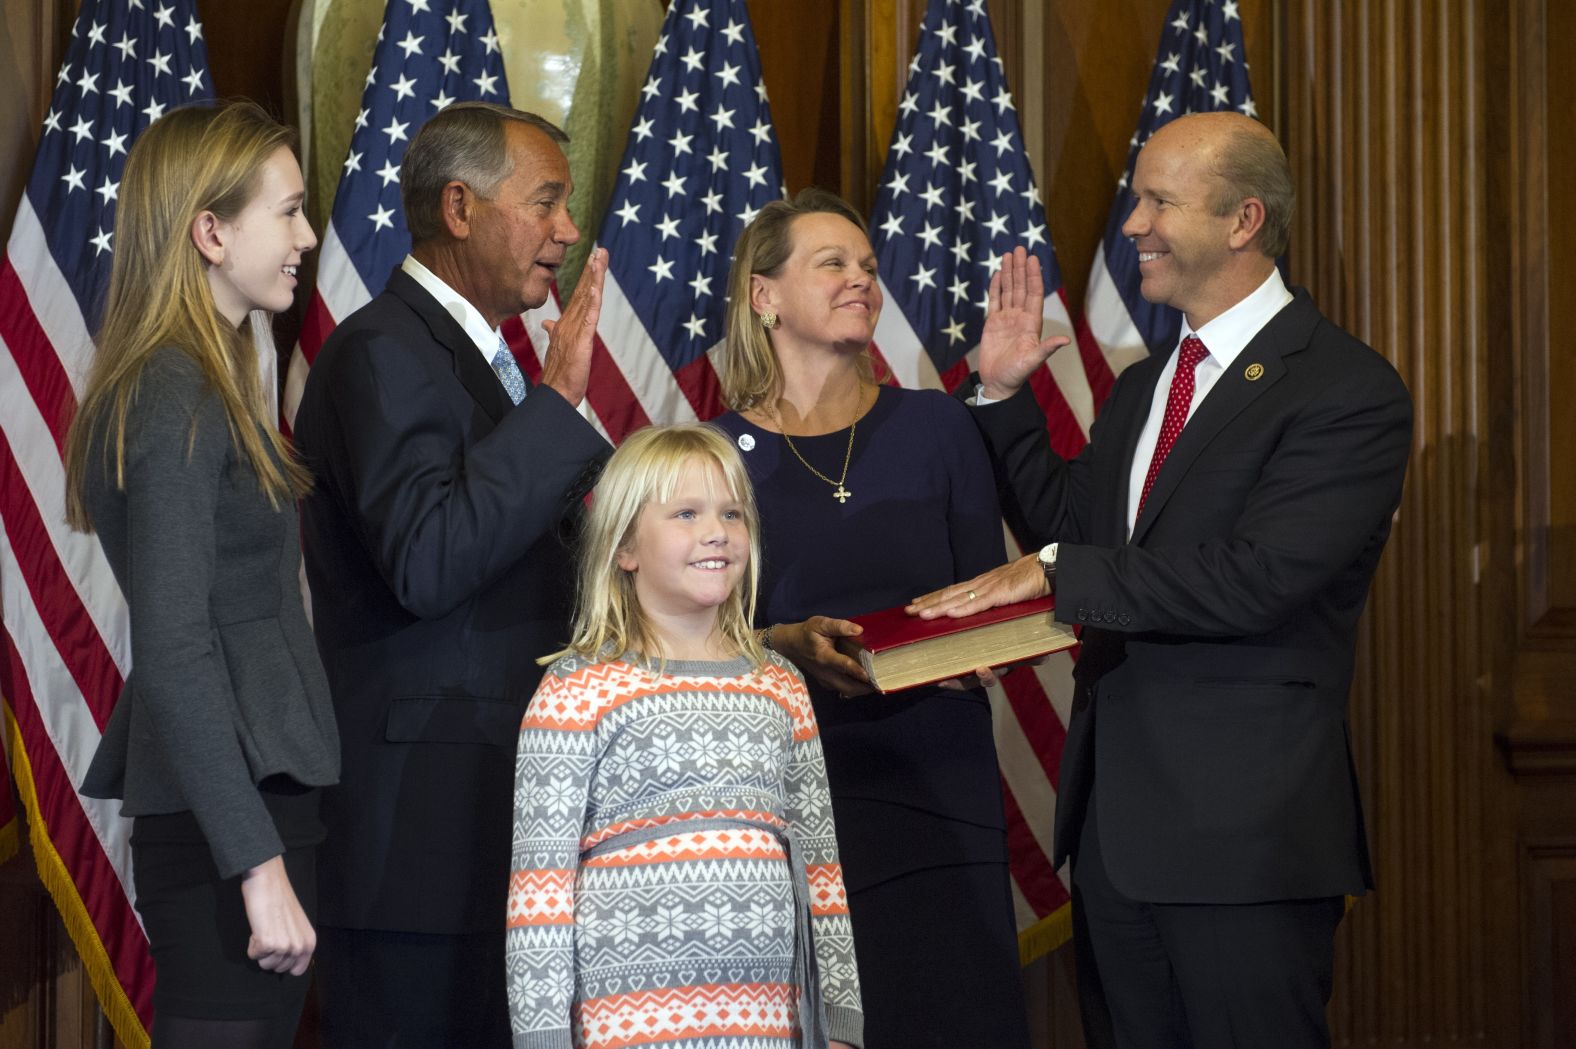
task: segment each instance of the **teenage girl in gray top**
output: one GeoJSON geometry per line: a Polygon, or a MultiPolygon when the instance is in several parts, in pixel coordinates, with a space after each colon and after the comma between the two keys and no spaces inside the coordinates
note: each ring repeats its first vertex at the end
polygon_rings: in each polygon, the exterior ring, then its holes
{"type": "Polygon", "coordinates": [[[129,607],[132,669],[81,789],[88,796],[123,799],[122,814],[135,818],[131,842],[136,901],[156,966],[154,1047],[288,1047],[299,1018],[312,954],[318,789],[338,777],[338,742],[326,685],[300,601],[296,501],[309,479],[273,426],[246,323],[251,310],[280,311],[291,306],[300,258],[317,243],[302,211],[304,188],[291,133],[250,102],[172,111],[143,133],[128,156],[119,195],[113,270],[94,365],[67,441],[68,518],[81,531],[96,531],[129,607]]]}

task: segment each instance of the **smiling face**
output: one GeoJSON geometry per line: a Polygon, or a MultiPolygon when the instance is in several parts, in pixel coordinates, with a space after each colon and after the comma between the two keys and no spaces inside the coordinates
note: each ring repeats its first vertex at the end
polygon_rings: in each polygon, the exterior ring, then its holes
{"type": "Polygon", "coordinates": [[[1123,234],[1132,239],[1138,252],[1142,295],[1146,300],[1183,310],[1195,330],[1237,301],[1237,289],[1220,279],[1238,254],[1231,237],[1239,227],[1238,214],[1216,215],[1211,202],[1223,188],[1211,165],[1214,145],[1204,138],[1189,135],[1174,124],[1158,131],[1140,151],[1133,182],[1136,204],[1123,226],[1123,234]]]}
{"type": "Polygon", "coordinates": [[[794,218],[790,226],[790,255],[773,276],[758,274],[752,278],[752,303],[757,313],[775,312],[779,319],[772,339],[807,345],[819,345],[863,350],[872,340],[883,299],[876,277],[876,259],[866,234],[843,216],[819,211],[794,218]]]}
{"type": "Polygon", "coordinates": [[[632,574],[640,606],[657,635],[673,635],[679,623],[692,629],[697,622],[714,623],[717,613],[743,579],[750,557],[750,535],[744,505],[731,494],[719,465],[709,459],[693,458],[686,462],[667,501],[650,500],[641,508],[632,538],[616,556],[618,567],[632,574]]]}
{"type": "Polygon", "coordinates": [[[580,235],[566,208],[572,187],[568,163],[560,147],[540,129],[520,122],[505,122],[506,147],[514,167],[487,197],[473,191],[464,251],[466,258],[464,287],[457,287],[494,327],[510,316],[544,304],[568,247],[577,242],[580,235]]]}
{"type": "Polygon", "coordinates": [[[303,211],[304,185],[298,162],[289,148],[280,146],[263,165],[253,197],[232,220],[213,219],[211,251],[220,257],[205,270],[219,313],[237,328],[253,308],[282,313],[292,305],[301,257],[318,243],[303,211]]]}

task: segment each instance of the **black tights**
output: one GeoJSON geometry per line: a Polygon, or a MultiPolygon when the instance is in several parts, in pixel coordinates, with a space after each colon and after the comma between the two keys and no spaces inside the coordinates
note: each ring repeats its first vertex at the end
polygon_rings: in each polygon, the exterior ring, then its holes
{"type": "Polygon", "coordinates": [[[201,1019],[158,1014],[153,1028],[151,1049],[291,1049],[300,1014],[288,1011],[274,1017],[240,1020],[201,1019]]]}

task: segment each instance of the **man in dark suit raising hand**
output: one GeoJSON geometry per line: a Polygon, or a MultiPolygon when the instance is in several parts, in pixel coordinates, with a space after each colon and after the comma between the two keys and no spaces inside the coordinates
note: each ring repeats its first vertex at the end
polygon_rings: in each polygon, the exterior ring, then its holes
{"type": "Polygon", "coordinates": [[[1143,296],[1184,314],[1178,345],[1127,369],[1119,378],[1077,460],[1055,457],[1026,379],[1065,339],[1040,340],[1042,287],[1038,263],[1018,250],[995,276],[972,404],[997,472],[1004,510],[1018,534],[1046,545],[1037,553],[914,602],[921,616],[964,614],[1053,591],[1059,620],[1084,626],[1075,699],[1061,769],[1054,841],[1056,862],[1072,858],[1076,934],[1086,1029],[1103,1027],[1107,1013],[1119,1047],[1327,1047],[1334,932],[1347,894],[1361,894],[1373,884],[1346,721],[1357,623],[1401,493],[1411,434],[1411,398],[1384,358],[1324,318],[1303,290],[1287,290],[1273,262],[1285,249],[1295,196],[1284,154],[1266,127],[1233,113],[1182,117],[1155,132],[1140,154],[1133,183],[1137,202],[1123,229],[1138,248],[1143,296]]]}
{"type": "Polygon", "coordinates": [[[561,540],[611,448],[576,410],[586,390],[607,257],[597,250],[552,336],[540,384],[530,388],[498,330],[505,318],[544,304],[558,264],[580,235],[566,210],[571,187],[562,131],[537,116],[499,106],[465,102],[438,112],[415,135],[400,169],[401,195],[414,247],[380,295],[339,324],[313,366],[296,421],[297,438],[316,478],[302,526],[317,642],[328,673],[342,743],[343,775],[323,806],[327,836],[320,855],[319,995],[327,1047],[508,1047],[511,1042],[504,979],[505,911],[510,862],[515,747],[520,721],[541,672],[534,659],[562,644],[567,632],[572,558],[561,540]]]}

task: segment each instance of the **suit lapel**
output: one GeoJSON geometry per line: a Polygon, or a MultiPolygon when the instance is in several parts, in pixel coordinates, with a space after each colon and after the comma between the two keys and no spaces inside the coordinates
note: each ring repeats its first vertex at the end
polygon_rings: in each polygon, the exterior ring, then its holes
{"type": "Polygon", "coordinates": [[[1113,433],[1120,453],[1112,460],[1112,467],[1120,472],[1110,485],[1103,486],[1109,495],[1098,519],[1107,522],[1112,542],[1119,546],[1126,542],[1127,507],[1129,495],[1129,479],[1138,441],[1146,421],[1159,375],[1163,370],[1166,358],[1152,357],[1131,366],[1131,370],[1147,368],[1147,374],[1140,372],[1135,375],[1130,409],[1123,416],[1111,418],[1116,427],[1113,433]]]}
{"type": "Polygon", "coordinates": [[[1222,430],[1241,412],[1285,377],[1287,368],[1283,357],[1305,348],[1319,315],[1305,292],[1298,289],[1292,302],[1275,315],[1242,351],[1215,384],[1186,423],[1163,464],[1133,530],[1131,542],[1140,542],[1188,470],[1211,446],[1222,430]]]}
{"type": "Polygon", "coordinates": [[[449,352],[452,358],[455,375],[467,391],[494,423],[499,422],[513,405],[498,378],[479,349],[461,325],[416,281],[401,269],[396,269],[385,288],[406,303],[424,322],[435,342],[449,352]]]}

